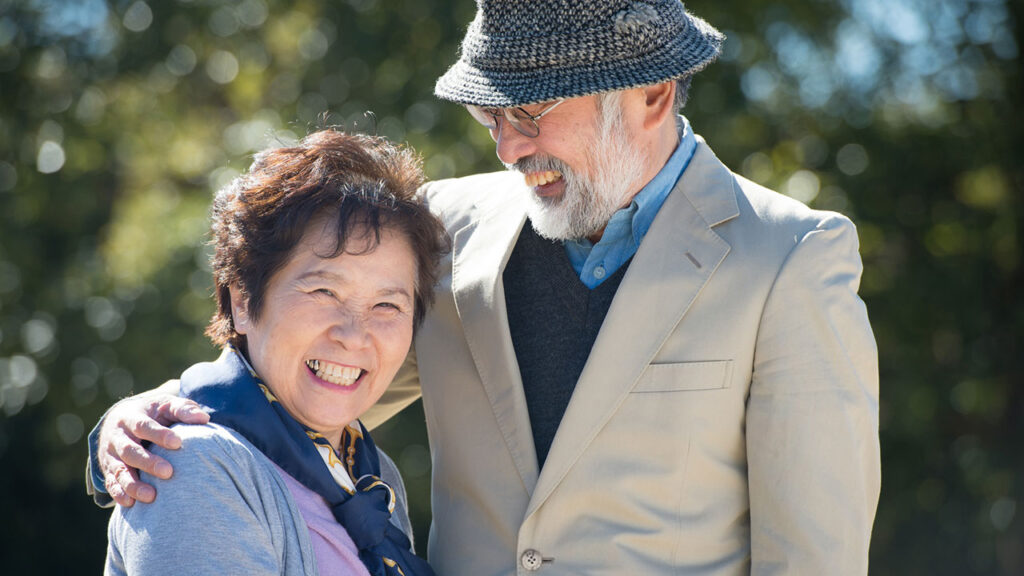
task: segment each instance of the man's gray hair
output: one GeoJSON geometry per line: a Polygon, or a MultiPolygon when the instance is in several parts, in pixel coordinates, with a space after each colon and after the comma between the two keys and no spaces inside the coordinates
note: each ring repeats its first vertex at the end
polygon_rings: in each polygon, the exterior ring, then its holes
{"type": "MultiPolygon", "coordinates": [[[[620,100],[619,96],[622,91],[612,91],[599,94],[598,97],[599,108],[602,118],[606,117],[611,113],[618,110],[620,100]]],[[[674,109],[680,112],[687,102],[692,76],[685,76],[675,81],[674,109]]]]}
{"type": "Polygon", "coordinates": [[[688,99],[689,90],[692,78],[692,75],[688,75],[676,80],[676,88],[674,104],[677,111],[682,109],[685,105],[688,99]]]}

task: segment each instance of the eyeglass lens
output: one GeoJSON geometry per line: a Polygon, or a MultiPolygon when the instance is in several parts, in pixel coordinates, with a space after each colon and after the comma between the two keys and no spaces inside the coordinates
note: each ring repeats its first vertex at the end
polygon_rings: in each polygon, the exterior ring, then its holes
{"type": "Polygon", "coordinates": [[[518,108],[507,108],[503,109],[483,108],[472,106],[465,107],[477,121],[488,129],[493,130],[497,128],[497,120],[498,116],[503,117],[515,130],[528,137],[536,137],[539,133],[539,128],[534,119],[518,108]]]}

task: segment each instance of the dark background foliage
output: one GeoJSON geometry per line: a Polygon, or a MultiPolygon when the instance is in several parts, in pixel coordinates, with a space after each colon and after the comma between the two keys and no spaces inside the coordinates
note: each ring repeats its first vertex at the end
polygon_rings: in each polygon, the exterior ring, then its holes
{"type": "MultiPolygon", "coordinates": [[[[210,192],[247,167],[253,152],[273,142],[288,142],[322,123],[321,114],[330,111],[328,122],[410,143],[423,153],[427,175],[436,178],[499,169],[488,135],[459,108],[433,99],[432,83],[451,61],[476,5],[470,0],[175,0],[0,0],[0,543],[3,573],[97,573],[102,568],[108,512],[94,507],[82,491],[86,432],[113,400],[153,386],[215,352],[200,333],[213,308],[204,237],[210,192]]],[[[724,161],[743,175],[820,208],[842,211],[858,223],[865,266],[863,289],[880,349],[883,486],[872,546],[872,574],[1024,574],[1024,417],[1024,268],[1020,257],[1024,183],[1020,3],[1007,0],[692,0],[686,6],[729,34],[722,60],[696,78],[686,115],[724,161]]],[[[401,465],[410,488],[420,550],[427,538],[429,459],[421,413],[416,406],[380,430],[380,441],[401,465]]]]}

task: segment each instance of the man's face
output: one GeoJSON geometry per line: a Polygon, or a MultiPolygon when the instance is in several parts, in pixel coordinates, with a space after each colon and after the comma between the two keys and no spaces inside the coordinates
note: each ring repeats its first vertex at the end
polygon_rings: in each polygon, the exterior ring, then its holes
{"type": "MultiPolygon", "coordinates": [[[[536,138],[525,137],[501,119],[491,134],[495,140],[498,157],[508,168],[522,173],[530,192],[528,214],[537,232],[545,237],[556,240],[576,240],[588,237],[593,238],[601,232],[614,212],[626,205],[640,188],[639,178],[642,172],[642,158],[621,112],[618,94],[569,99],[538,121],[540,132],[536,138]]],[[[534,114],[546,108],[547,104],[526,107],[527,112],[534,114]]]]}

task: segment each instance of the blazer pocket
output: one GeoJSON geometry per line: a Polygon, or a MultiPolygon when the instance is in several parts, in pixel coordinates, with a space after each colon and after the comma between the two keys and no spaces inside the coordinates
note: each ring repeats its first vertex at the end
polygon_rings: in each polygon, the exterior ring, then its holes
{"type": "Polygon", "coordinates": [[[633,393],[643,393],[666,392],[722,389],[730,387],[733,364],[733,360],[723,360],[657,364],[649,365],[634,388],[633,393]]]}

